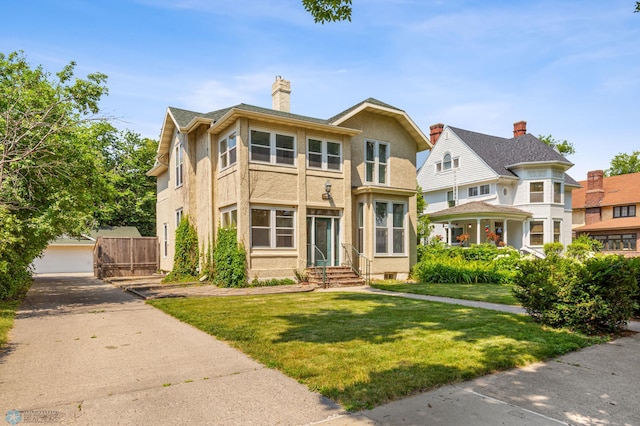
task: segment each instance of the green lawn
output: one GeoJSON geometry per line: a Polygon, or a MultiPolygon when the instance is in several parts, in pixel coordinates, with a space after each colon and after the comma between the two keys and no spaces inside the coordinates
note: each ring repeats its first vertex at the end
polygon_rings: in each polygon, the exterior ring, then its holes
{"type": "Polygon", "coordinates": [[[0,348],[4,346],[7,342],[8,338],[8,334],[13,326],[14,321],[15,313],[18,307],[19,307],[20,301],[0,301],[0,348]]]}
{"type": "Polygon", "coordinates": [[[373,282],[371,286],[379,289],[400,292],[447,297],[510,305],[517,305],[519,304],[511,292],[512,286],[508,284],[463,284],[403,283],[373,282]]]}
{"type": "Polygon", "coordinates": [[[229,343],[269,367],[276,368],[316,391],[340,403],[349,410],[368,408],[422,391],[552,357],[597,342],[582,335],[544,328],[531,322],[527,316],[502,313],[459,306],[368,294],[340,293],[298,293],[281,295],[151,300],[150,304],[229,343]]]}

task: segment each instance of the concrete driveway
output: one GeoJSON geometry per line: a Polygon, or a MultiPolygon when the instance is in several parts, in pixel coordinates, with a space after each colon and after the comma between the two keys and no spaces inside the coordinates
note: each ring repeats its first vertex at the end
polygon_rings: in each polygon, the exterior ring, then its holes
{"type": "MultiPolygon", "coordinates": [[[[479,378],[475,380],[445,387],[354,414],[345,413],[338,405],[278,372],[267,368],[210,336],[163,313],[115,287],[92,278],[91,277],[38,277],[19,312],[7,349],[0,354],[0,414],[14,421],[94,425],[173,425],[177,424],[216,425],[475,425],[640,425],[638,386],[640,382],[640,334],[633,333],[609,343],[584,349],[547,362],[479,378]]],[[[632,328],[640,332],[640,324],[632,323],[632,328]]]]}
{"type": "Polygon", "coordinates": [[[338,405],[278,372],[267,368],[210,336],[161,312],[129,294],[90,277],[37,277],[18,314],[8,348],[0,356],[0,415],[22,416],[22,421],[48,421],[67,424],[104,425],[165,425],[188,424],[253,425],[296,425],[318,422],[345,414],[338,405]]]}

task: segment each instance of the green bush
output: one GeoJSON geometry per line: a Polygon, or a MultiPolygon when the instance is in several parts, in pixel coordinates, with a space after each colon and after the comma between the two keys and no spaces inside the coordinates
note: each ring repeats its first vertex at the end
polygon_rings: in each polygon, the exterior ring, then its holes
{"type": "Polygon", "coordinates": [[[590,334],[609,333],[619,333],[632,315],[635,304],[633,299],[638,293],[637,267],[622,256],[609,255],[596,257],[581,263],[569,258],[552,257],[545,259],[536,259],[521,263],[513,290],[515,296],[527,311],[536,321],[556,327],[567,327],[590,334]]]}
{"type": "Polygon", "coordinates": [[[214,280],[216,284],[225,287],[244,287],[247,283],[247,265],[246,252],[243,246],[238,243],[236,229],[231,227],[226,228],[220,227],[218,230],[215,249],[213,254],[215,267],[215,276],[214,280]]]}
{"type": "Polygon", "coordinates": [[[594,256],[596,252],[600,252],[602,248],[602,244],[600,241],[590,238],[588,234],[582,234],[573,240],[573,242],[566,247],[566,256],[577,259],[582,261],[594,256]]]}
{"type": "Polygon", "coordinates": [[[498,248],[492,244],[472,245],[469,249],[456,246],[449,247],[440,244],[427,246],[422,259],[414,268],[412,275],[423,282],[462,284],[477,283],[511,283],[515,275],[517,265],[520,259],[520,254],[513,248],[498,248]]]}
{"type": "Polygon", "coordinates": [[[192,277],[197,280],[199,265],[199,253],[197,232],[190,222],[188,216],[184,216],[180,222],[176,231],[174,262],[172,272],[165,277],[164,282],[183,281],[187,278],[192,277]]]}

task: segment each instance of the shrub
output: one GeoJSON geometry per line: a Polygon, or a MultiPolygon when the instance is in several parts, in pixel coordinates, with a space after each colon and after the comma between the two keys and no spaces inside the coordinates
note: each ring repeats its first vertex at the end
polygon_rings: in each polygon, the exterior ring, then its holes
{"type": "Polygon", "coordinates": [[[184,216],[180,222],[176,231],[174,262],[173,268],[170,274],[165,277],[164,282],[177,281],[183,281],[189,277],[193,277],[197,279],[199,263],[199,253],[197,233],[195,229],[191,224],[188,216],[184,216]]]}
{"type": "Polygon", "coordinates": [[[236,229],[229,227],[225,228],[219,227],[217,235],[216,244],[214,252],[215,274],[215,283],[224,287],[241,287],[246,286],[247,278],[247,267],[246,252],[243,246],[237,242],[237,236],[236,229]]]}
{"type": "Polygon", "coordinates": [[[636,266],[623,257],[610,255],[591,258],[582,263],[571,259],[556,257],[537,259],[521,263],[514,287],[514,294],[534,320],[556,327],[567,327],[590,334],[620,332],[633,313],[634,303],[633,297],[638,293],[637,271],[636,266]]]}
{"type": "Polygon", "coordinates": [[[481,283],[500,283],[505,282],[504,277],[496,267],[488,262],[469,262],[461,258],[448,258],[444,257],[435,261],[425,260],[414,266],[413,275],[423,282],[460,284],[481,283]]]}
{"type": "Polygon", "coordinates": [[[558,242],[554,242],[552,243],[548,243],[544,244],[543,250],[546,257],[555,258],[559,258],[562,254],[564,250],[564,247],[562,243],[558,242]]]}
{"type": "Polygon", "coordinates": [[[568,256],[582,261],[587,259],[593,257],[595,253],[600,252],[602,248],[602,243],[599,241],[591,238],[586,234],[581,234],[580,236],[573,240],[573,242],[567,246],[566,255],[568,256]]]}
{"type": "Polygon", "coordinates": [[[297,283],[294,280],[289,278],[275,278],[264,280],[258,280],[256,276],[250,283],[250,287],[257,287],[274,286],[289,285],[293,285],[297,283]]]}

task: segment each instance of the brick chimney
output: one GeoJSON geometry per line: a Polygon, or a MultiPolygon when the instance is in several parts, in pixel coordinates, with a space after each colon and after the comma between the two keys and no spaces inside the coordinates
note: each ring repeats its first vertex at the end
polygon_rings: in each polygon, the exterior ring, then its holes
{"type": "Polygon", "coordinates": [[[290,81],[284,79],[280,76],[276,76],[276,80],[272,85],[272,109],[284,112],[290,112],[290,102],[291,86],[290,81]]]}
{"type": "Polygon", "coordinates": [[[520,121],[516,122],[512,125],[514,126],[513,134],[514,139],[527,133],[526,126],[526,121],[520,121]]]}
{"type": "Polygon", "coordinates": [[[432,145],[434,146],[438,140],[443,131],[444,125],[445,124],[439,123],[430,126],[430,140],[432,145]]]}
{"type": "Polygon", "coordinates": [[[602,201],[604,197],[604,188],[603,184],[604,174],[603,170],[588,171],[587,182],[587,186],[585,204],[586,208],[600,207],[602,201]]]}

